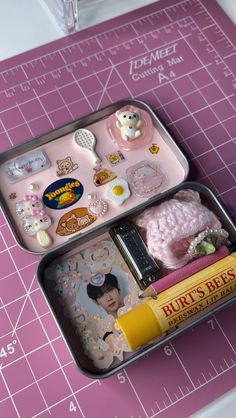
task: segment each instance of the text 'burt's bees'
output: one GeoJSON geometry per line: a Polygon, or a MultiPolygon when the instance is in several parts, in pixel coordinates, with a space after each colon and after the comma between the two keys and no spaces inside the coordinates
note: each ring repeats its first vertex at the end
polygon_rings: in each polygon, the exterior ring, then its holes
{"type": "Polygon", "coordinates": [[[193,288],[174,299],[169,304],[162,306],[160,306],[164,314],[168,321],[169,327],[173,326],[187,318],[204,309],[208,306],[227,295],[233,292],[236,288],[236,275],[233,268],[229,268],[228,270],[224,270],[215,276],[202,282],[199,286],[193,288]]]}
{"type": "Polygon", "coordinates": [[[121,329],[131,348],[134,349],[144,344],[185,320],[191,317],[221,299],[233,293],[236,289],[236,253],[233,253],[201,271],[162,292],[157,296],[139,305],[131,311],[118,318],[117,319],[117,326],[121,329]]]}

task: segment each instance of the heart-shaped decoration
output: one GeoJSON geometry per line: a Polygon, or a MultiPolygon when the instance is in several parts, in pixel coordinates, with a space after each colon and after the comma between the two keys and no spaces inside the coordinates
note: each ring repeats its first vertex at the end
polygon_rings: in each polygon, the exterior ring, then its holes
{"type": "Polygon", "coordinates": [[[97,216],[103,216],[107,213],[108,207],[108,205],[104,200],[100,199],[96,199],[91,203],[89,204],[88,209],[90,213],[91,214],[97,216]]]}
{"type": "Polygon", "coordinates": [[[102,273],[99,272],[91,278],[91,284],[95,286],[100,287],[104,284],[106,276],[102,273]]]}

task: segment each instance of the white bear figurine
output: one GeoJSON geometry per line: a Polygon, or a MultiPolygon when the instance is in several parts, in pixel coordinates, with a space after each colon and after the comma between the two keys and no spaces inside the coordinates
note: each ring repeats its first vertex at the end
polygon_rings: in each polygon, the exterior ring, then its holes
{"type": "Polygon", "coordinates": [[[130,111],[126,110],[128,111],[121,111],[123,112],[117,111],[116,114],[117,119],[116,124],[117,128],[119,128],[121,132],[122,139],[126,141],[132,141],[139,137],[141,135],[141,131],[139,129],[142,123],[142,122],[139,117],[139,115],[135,112],[130,111]]]}

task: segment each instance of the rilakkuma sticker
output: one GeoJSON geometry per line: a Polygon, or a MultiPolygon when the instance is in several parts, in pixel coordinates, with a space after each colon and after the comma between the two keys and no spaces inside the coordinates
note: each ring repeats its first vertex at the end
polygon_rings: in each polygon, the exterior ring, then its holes
{"type": "Polygon", "coordinates": [[[69,156],[67,156],[67,157],[61,160],[57,160],[56,162],[57,166],[57,170],[56,175],[59,177],[66,175],[79,168],[78,164],[74,163],[73,162],[71,157],[69,156]]]}
{"type": "Polygon", "coordinates": [[[64,178],[66,179],[61,179],[54,182],[49,185],[45,190],[43,194],[43,201],[44,205],[52,209],[64,209],[74,204],[83,196],[84,188],[80,181],[72,178],[64,178]]]}
{"type": "Polygon", "coordinates": [[[92,215],[89,213],[87,208],[78,208],[72,210],[61,217],[58,224],[56,231],[57,234],[61,236],[67,236],[76,233],[92,224],[97,218],[96,216],[92,215]]]}
{"type": "Polygon", "coordinates": [[[107,161],[113,166],[117,165],[125,161],[125,157],[124,156],[120,150],[118,150],[106,155],[106,157],[107,161]]]}
{"type": "Polygon", "coordinates": [[[94,185],[97,187],[105,184],[113,180],[117,177],[115,173],[109,169],[103,168],[99,166],[94,168],[95,171],[93,179],[94,185]]]}

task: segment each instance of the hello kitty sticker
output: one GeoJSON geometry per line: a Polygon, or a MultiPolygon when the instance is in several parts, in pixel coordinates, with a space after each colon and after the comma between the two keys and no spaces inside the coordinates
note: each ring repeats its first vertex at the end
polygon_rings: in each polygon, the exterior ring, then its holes
{"type": "Polygon", "coordinates": [[[52,243],[52,237],[48,234],[47,229],[51,226],[52,222],[51,218],[47,215],[42,202],[37,195],[31,194],[33,195],[25,195],[22,200],[16,204],[16,214],[22,222],[22,228],[26,234],[33,237],[35,236],[38,242],[41,247],[45,248],[49,247],[52,243]]]}
{"type": "Polygon", "coordinates": [[[129,105],[130,106],[125,106],[110,116],[107,120],[107,128],[110,135],[113,141],[122,149],[126,151],[130,151],[144,146],[150,143],[152,139],[153,131],[153,125],[151,116],[144,110],[140,108],[136,108],[135,106],[129,105]]]}

